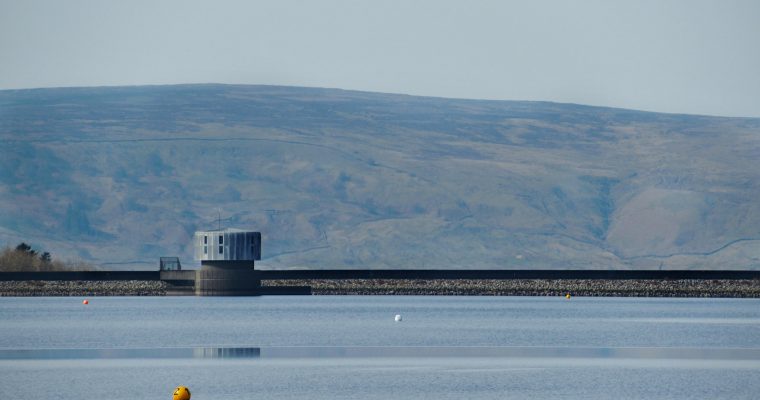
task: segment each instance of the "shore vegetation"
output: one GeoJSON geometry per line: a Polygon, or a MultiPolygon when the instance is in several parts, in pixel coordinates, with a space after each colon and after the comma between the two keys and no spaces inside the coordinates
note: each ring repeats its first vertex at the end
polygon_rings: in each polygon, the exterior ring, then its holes
{"type": "Polygon", "coordinates": [[[23,242],[14,247],[6,247],[0,251],[0,272],[35,272],[58,271],[91,271],[96,269],[92,265],[80,260],[64,260],[54,259],[50,252],[34,250],[29,244],[23,242]]]}

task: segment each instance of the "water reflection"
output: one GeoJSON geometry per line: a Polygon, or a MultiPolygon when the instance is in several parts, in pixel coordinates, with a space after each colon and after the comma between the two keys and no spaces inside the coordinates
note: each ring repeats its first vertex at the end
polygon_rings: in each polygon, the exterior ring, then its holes
{"type": "Polygon", "coordinates": [[[0,358],[5,360],[14,359],[49,360],[60,359],[153,359],[216,358],[258,358],[260,354],[260,348],[256,347],[229,348],[225,347],[195,347],[191,348],[139,348],[117,349],[22,349],[0,350],[0,358]]]}
{"type": "Polygon", "coordinates": [[[257,347],[226,348],[219,347],[213,348],[197,348],[193,349],[193,358],[258,358],[260,355],[261,349],[257,347]]]}
{"type": "Polygon", "coordinates": [[[316,358],[437,358],[441,357],[460,358],[514,358],[527,359],[531,358],[630,359],[676,359],[699,360],[760,360],[760,348],[666,348],[648,347],[626,348],[600,347],[498,347],[490,346],[476,347],[458,346],[446,347],[408,346],[280,346],[278,347],[211,347],[165,348],[97,349],[10,349],[0,350],[0,360],[111,359],[182,359],[186,358],[205,359],[238,359],[269,358],[273,359],[316,358]]]}
{"type": "Polygon", "coordinates": [[[346,347],[339,346],[335,347],[266,347],[261,349],[261,358],[375,358],[379,357],[402,358],[433,358],[437,357],[472,358],[580,358],[607,359],[694,359],[737,360],[760,360],[760,349],[721,348],[635,348],[577,347],[494,347],[490,346],[478,347],[392,347],[385,346],[375,347],[346,347]]]}

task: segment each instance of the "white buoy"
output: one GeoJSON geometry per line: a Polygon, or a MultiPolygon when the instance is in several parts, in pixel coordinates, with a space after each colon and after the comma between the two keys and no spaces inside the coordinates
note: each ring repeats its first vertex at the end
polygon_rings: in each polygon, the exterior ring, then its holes
{"type": "Polygon", "coordinates": [[[402,316],[398,314],[396,314],[394,320],[397,322],[401,322],[402,320],[402,316]]]}

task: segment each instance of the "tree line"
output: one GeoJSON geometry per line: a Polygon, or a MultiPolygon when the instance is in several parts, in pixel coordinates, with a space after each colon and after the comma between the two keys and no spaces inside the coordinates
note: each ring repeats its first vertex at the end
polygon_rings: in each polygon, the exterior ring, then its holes
{"type": "Polygon", "coordinates": [[[51,271],[90,270],[94,269],[91,265],[81,261],[64,261],[53,259],[51,254],[47,251],[39,252],[23,241],[14,248],[10,247],[4,248],[0,253],[0,272],[21,271],[51,271]]]}

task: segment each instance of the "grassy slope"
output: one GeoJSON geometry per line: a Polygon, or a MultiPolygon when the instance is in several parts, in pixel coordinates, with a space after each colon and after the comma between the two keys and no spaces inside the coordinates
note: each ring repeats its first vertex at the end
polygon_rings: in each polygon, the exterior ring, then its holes
{"type": "Polygon", "coordinates": [[[218,207],[230,226],[259,229],[264,233],[264,267],[528,268],[691,267],[708,268],[760,268],[760,120],[660,114],[552,103],[454,100],[320,89],[256,86],[182,85],[149,87],[49,89],[0,92],[0,242],[14,243],[25,240],[56,255],[78,256],[98,263],[123,262],[114,268],[156,263],[160,255],[177,255],[191,264],[190,238],[194,230],[214,226],[218,207]]]}

